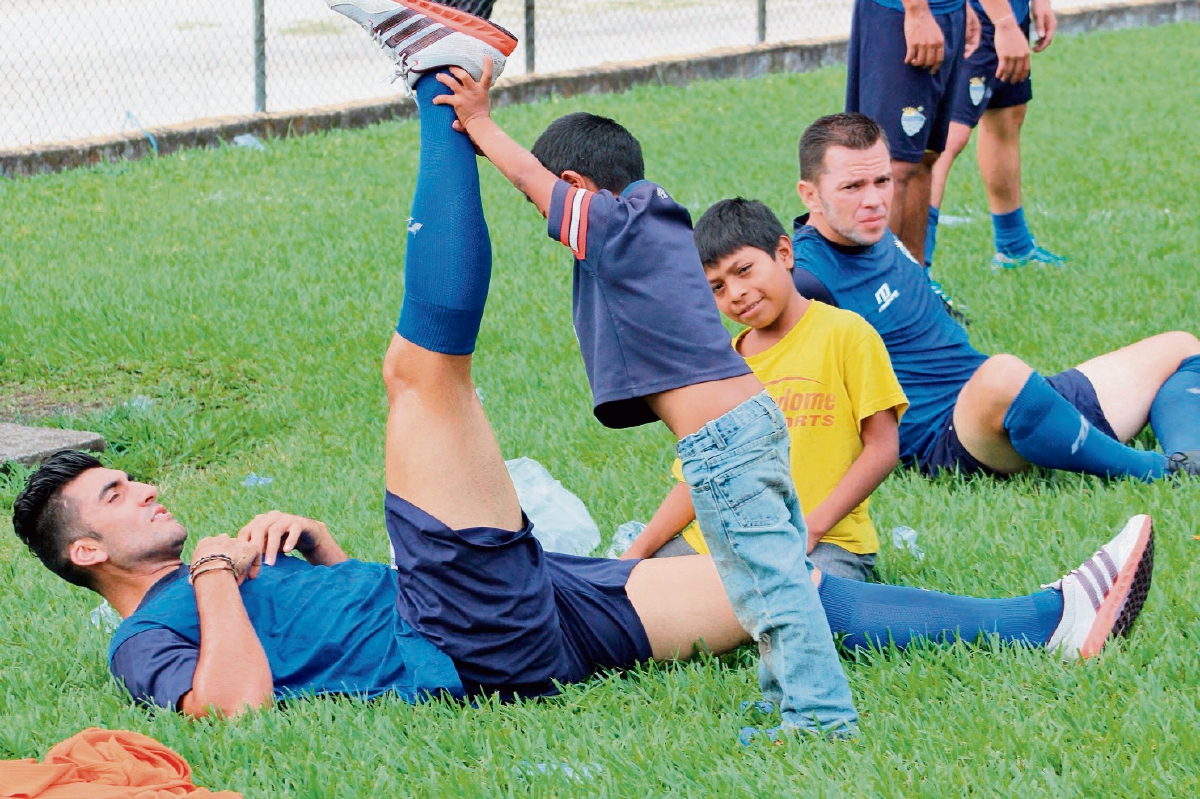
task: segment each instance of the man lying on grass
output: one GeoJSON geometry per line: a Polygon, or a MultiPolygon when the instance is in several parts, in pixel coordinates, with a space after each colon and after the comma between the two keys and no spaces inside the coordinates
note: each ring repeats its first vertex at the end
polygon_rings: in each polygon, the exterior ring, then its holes
{"type": "MultiPolygon", "coordinates": [[[[421,154],[405,263],[406,298],[382,368],[389,406],[386,434],[384,515],[396,567],[349,560],[322,523],[275,512],[258,517],[237,534],[206,537],[197,543],[190,564],[180,560],[188,532],[159,501],[156,489],[77,451],[58,452],[33,473],[14,505],[14,531],[55,574],[103,595],[124,618],[110,642],[109,669],[136,699],[196,715],[235,715],[295,695],[343,694],[366,698],[392,694],[412,702],[434,695],[541,697],[602,670],[691,655],[699,644],[718,654],[748,641],[707,555],[643,561],[584,558],[544,552],[532,534],[472,381],[472,354],[490,279],[490,242],[482,209],[474,148],[469,138],[453,130],[454,109],[431,102],[444,88],[433,75],[413,75],[421,116],[421,154]],[[413,287],[422,285],[424,304],[413,304],[413,287]]],[[[1149,517],[1137,516],[1093,557],[1048,589],[1013,599],[985,600],[813,575],[830,627],[851,647],[996,634],[1003,641],[1046,647],[1066,657],[1091,656],[1111,635],[1126,633],[1144,604],[1153,568],[1153,536],[1149,517]]],[[[500,51],[458,31],[439,37],[422,58],[471,52],[499,59],[500,51]]]]}
{"type": "Polygon", "coordinates": [[[859,313],[880,333],[910,405],[899,427],[902,460],[928,474],[956,468],[966,473],[1011,474],[1034,465],[1103,476],[1157,479],[1177,473],[1200,475],[1200,341],[1189,332],[1166,332],[1092,359],[1046,379],[1014,355],[984,355],[972,346],[965,330],[951,318],[931,285],[926,271],[887,228],[894,183],[888,143],[879,125],[862,114],[838,114],[820,118],[805,130],[800,140],[800,195],[810,213],[795,220],[794,243],[796,285],[805,296],[859,313]],[[1164,452],[1140,450],[1125,445],[1149,423],[1164,452]]]}

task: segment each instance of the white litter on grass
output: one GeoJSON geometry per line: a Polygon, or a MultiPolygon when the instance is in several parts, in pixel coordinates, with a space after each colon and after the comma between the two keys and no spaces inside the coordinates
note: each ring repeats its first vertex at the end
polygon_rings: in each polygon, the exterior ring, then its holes
{"type": "Polygon", "coordinates": [[[898,549],[906,550],[918,560],[923,560],[925,556],[923,552],[917,544],[918,532],[912,528],[907,526],[899,526],[892,529],[893,546],[898,549]]]}
{"type": "Polygon", "coordinates": [[[515,488],[520,506],[533,524],[533,535],[547,551],[580,556],[588,555],[600,542],[599,529],[582,501],[559,482],[536,460],[524,457],[506,461],[506,465],[515,488]]]}
{"type": "Polygon", "coordinates": [[[618,527],[605,554],[606,558],[618,558],[625,553],[636,539],[646,527],[644,523],[636,521],[627,521],[618,527]]]}
{"type": "Polygon", "coordinates": [[[125,402],[124,406],[132,410],[146,410],[153,406],[154,402],[152,399],[142,395],[138,395],[132,399],[125,402]]]}
{"type": "Polygon", "coordinates": [[[584,764],[574,767],[564,762],[545,762],[531,763],[527,761],[514,766],[514,771],[518,777],[526,779],[540,775],[549,775],[560,776],[571,782],[583,782],[591,780],[600,775],[604,770],[599,763],[584,764]]]}
{"type": "Polygon", "coordinates": [[[91,625],[97,629],[110,634],[116,630],[123,620],[121,616],[115,611],[109,603],[105,600],[90,611],[89,618],[91,625]]]}
{"type": "Polygon", "coordinates": [[[971,216],[961,216],[945,214],[939,216],[938,223],[939,226],[952,226],[968,224],[974,222],[975,218],[971,216]]]}
{"type": "Polygon", "coordinates": [[[242,486],[249,488],[268,485],[273,482],[273,477],[263,475],[263,477],[252,472],[242,481],[242,486]]]}
{"type": "Polygon", "coordinates": [[[235,146],[261,151],[265,150],[265,146],[257,137],[250,133],[246,133],[234,137],[232,141],[235,146]]]}

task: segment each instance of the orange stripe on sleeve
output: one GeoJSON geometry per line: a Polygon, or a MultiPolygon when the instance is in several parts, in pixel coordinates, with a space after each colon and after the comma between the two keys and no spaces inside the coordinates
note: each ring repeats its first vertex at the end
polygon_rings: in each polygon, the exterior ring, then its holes
{"type": "Polygon", "coordinates": [[[563,245],[570,247],[570,236],[571,214],[574,196],[578,189],[574,187],[570,187],[564,195],[559,240],[563,245]]]}

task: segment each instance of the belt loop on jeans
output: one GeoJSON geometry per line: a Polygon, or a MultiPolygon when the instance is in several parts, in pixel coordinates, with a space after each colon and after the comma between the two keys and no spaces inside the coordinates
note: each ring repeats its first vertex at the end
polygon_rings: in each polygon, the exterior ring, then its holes
{"type": "Polygon", "coordinates": [[[705,429],[714,446],[720,450],[724,450],[727,446],[727,441],[720,431],[719,426],[716,422],[718,420],[713,420],[705,424],[705,429]]]}

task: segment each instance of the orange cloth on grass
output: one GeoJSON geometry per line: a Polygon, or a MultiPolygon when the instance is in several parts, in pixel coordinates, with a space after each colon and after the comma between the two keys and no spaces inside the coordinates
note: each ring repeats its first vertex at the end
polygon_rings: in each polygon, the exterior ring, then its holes
{"type": "Polygon", "coordinates": [[[0,797],[7,799],[173,799],[179,797],[193,797],[199,799],[241,799],[241,794],[226,791],[212,792],[192,784],[190,766],[181,756],[152,738],[128,731],[90,728],[54,746],[40,764],[33,759],[0,762],[0,797]]]}

